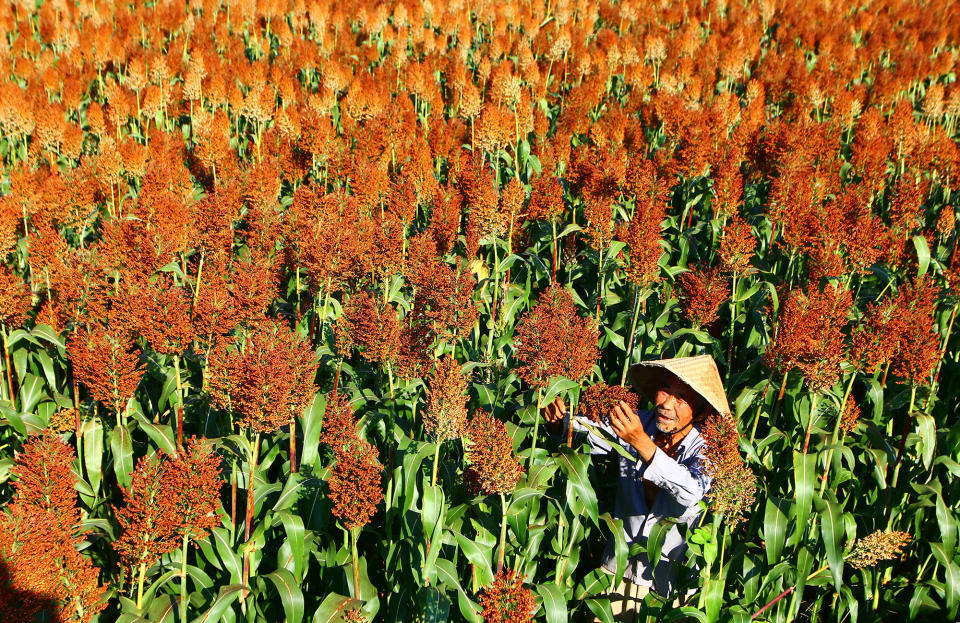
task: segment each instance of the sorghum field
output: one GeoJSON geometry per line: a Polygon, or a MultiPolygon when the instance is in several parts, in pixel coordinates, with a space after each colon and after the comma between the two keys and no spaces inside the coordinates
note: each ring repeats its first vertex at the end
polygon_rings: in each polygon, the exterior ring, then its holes
{"type": "Polygon", "coordinates": [[[828,2],[715,0],[306,2],[302,0],[15,0],[0,7],[0,329],[0,618],[4,621],[573,621],[612,620],[605,590],[617,579],[598,569],[605,542],[613,537],[619,570],[641,550],[657,560],[668,523],[630,549],[613,514],[613,462],[548,433],[537,408],[561,395],[581,422],[602,416],[604,402],[622,391],[629,362],[709,352],[720,365],[733,413],[705,424],[712,482],[701,527],[685,532],[694,596],[678,606],[649,594],[643,614],[658,621],[955,621],[960,603],[960,442],[958,341],[952,340],[960,272],[954,202],[958,171],[960,8],[950,0],[828,2]]]}

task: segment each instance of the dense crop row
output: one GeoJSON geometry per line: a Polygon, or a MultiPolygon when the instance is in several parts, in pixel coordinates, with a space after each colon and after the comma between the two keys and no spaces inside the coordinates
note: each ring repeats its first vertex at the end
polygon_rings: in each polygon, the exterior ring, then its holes
{"type": "Polygon", "coordinates": [[[710,352],[722,369],[733,413],[705,426],[714,481],[701,527],[686,534],[694,596],[679,607],[650,594],[644,613],[665,620],[953,620],[960,607],[958,353],[952,337],[960,263],[952,195],[958,172],[960,9],[952,2],[803,3],[786,1],[535,2],[61,1],[16,1],[0,6],[0,341],[0,620],[207,621],[611,620],[606,590],[616,579],[598,568],[605,542],[612,539],[619,569],[643,548],[656,560],[667,524],[630,550],[614,515],[609,462],[546,433],[537,408],[562,395],[577,417],[596,420],[638,360],[710,352]]]}

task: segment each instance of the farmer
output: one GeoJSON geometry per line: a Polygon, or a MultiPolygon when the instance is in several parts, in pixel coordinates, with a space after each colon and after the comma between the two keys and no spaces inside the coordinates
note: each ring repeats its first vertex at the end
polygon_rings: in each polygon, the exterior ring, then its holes
{"type": "MultiPolygon", "coordinates": [[[[700,516],[699,503],[710,486],[710,477],[705,473],[702,459],[705,441],[699,432],[700,424],[714,411],[728,413],[729,408],[717,366],[710,355],[640,362],[630,367],[630,378],[635,389],[654,404],[655,410],[636,413],[622,400],[609,414],[609,423],[597,424],[617,441],[637,460],[629,460],[617,452],[600,436],[587,432],[586,438],[593,454],[613,454],[618,460],[619,471],[614,516],[622,520],[627,544],[639,543],[645,547],[640,554],[628,560],[622,583],[609,589],[615,620],[632,621],[644,596],[651,590],[664,597],[673,597],[677,579],[673,561],[682,563],[687,546],[676,525],[670,528],[663,542],[661,562],[653,566],[648,562],[645,542],[656,522],[671,519],[695,528],[700,516]]],[[[571,422],[564,402],[558,397],[541,411],[548,427],[555,434],[566,431],[571,422]]],[[[607,545],[602,565],[612,575],[617,570],[612,539],[607,545]]],[[[586,432],[584,425],[574,419],[574,431],[586,432]]]]}

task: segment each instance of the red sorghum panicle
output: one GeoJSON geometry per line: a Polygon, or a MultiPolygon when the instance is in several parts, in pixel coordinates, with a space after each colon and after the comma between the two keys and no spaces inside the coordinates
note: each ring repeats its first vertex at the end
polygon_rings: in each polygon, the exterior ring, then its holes
{"type": "Polygon", "coordinates": [[[916,282],[902,286],[895,303],[900,337],[898,347],[892,357],[891,373],[915,385],[926,385],[930,383],[933,370],[940,358],[939,342],[940,336],[935,327],[935,315],[936,301],[939,290],[931,279],[921,279],[916,282]]]}
{"type": "Polygon", "coordinates": [[[113,506],[122,533],[112,545],[120,557],[121,563],[127,569],[134,570],[141,564],[149,566],[163,555],[177,548],[180,542],[177,530],[179,522],[175,506],[175,500],[168,496],[163,484],[162,455],[143,456],[138,462],[131,476],[130,488],[122,488],[124,504],[120,507],[113,506]]]}
{"type": "Polygon", "coordinates": [[[637,411],[639,403],[639,396],[623,386],[619,385],[609,386],[602,381],[587,388],[583,393],[580,404],[582,413],[592,421],[598,423],[608,423],[610,411],[622,401],[627,403],[633,411],[637,411]]]}
{"type": "Polygon", "coordinates": [[[729,298],[729,289],[726,280],[721,273],[719,267],[697,267],[681,275],[679,285],[681,293],[682,307],[685,316],[695,328],[710,326],[717,318],[717,313],[721,304],[729,298]]]}
{"type": "Polygon", "coordinates": [[[308,343],[286,327],[265,325],[249,334],[244,346],[234,344],[212,351],[210,358],[210,389],[215,402],[237,414],[239,425],[266,433],[273,432],[289,422],[291,417],[299,417],[312,401],[315,391],[314,380],[318,364],[308,343]]]}
{"type": "Polygon", "coordinates": [[[515,333],[516,350],[515,357],[521,364],[516,367],[516,374],[534,387],[545,387],[552,376],[562,376],[578,382],[591,372],[599,357],[598,341],[599,331],[596,321],[578,315],[572,295],[559,284],[555,284],[541,294],[536,305],[526,313],[519,323],[515,333]]]}
{"type": "Polygon", "coordinates": [[[75,457],[72,449],[51,433],[43,433],[28,439],[11,472],[14,482],[15,494],[5,513],[0,513],[0,612],[7,621],[27,621],[43,610],[51,619],[67,622],[87,622],[107,605],[102,600],[105,590],[98,582],[99,570],[77,550],[83,534],[78,530],[79,512],[76,506],[75,477],[70,467],[75,457]]]}
{"type": "Polygon", "coordinates": [[[739,435],[735,419],[729,414],[713,413],[702,426],[701,432],[706,442],[704,461],[706,469],[712,480],[707,496],[710,502],[710,508],[714,513],[721,514],[734,526],[742,520],[747,510],[752,507],[756,496],[756,477],[743,460],[739,452],[738,440],[739,435]]]}
{"type": "Polygon", "coordinates": [[[203,538],[220,522],[217,513],[220,507],[219,492],[223,482],[220,477],[220,459],[203,440],[191,438],[178,455],[170,455],[162,451],[156,455],[142,457],[131,476],[131,487],[122,489],[124,506],[114,508],[122,533],[113,545],[125,566],[134,570],[140,563],[149,566],[161,556],[177,548],[186,534],[195,540],[203,538]]]}
{"type": "Polygon", "coordinates": [[[187,534],[194,540],[204,539],[213,528],[220,524],[218,513],[220,506],[219,492],[224,483],[221,477],[221,460],[206,440],[195,438],[190,438],[181,452],[177,455],[167,459],[163,467],[164,490],[175,502],[174,506],[179,518],[178,532],[182,535],[187,534]]]}
{"type": "Polygon", "coordinates": [[[854,568],[860,569],[876,565],[879,561],[894,559],[900,556],[902,549],[912,541],[911,534],[900,531],[883,531],[879,530],[865,537],[857,540],[852,551],[847,560],[854,568]]]}
{"type": "Polygon", "coordinates": [[[533,182],[528,211],[529,218],[550,221],[558,218],[562,215],[564,210],[563,187],[558,178],[545,174],[539,177],[533,182]]]}
{"type": "Polygon", "coordinates": [[[26,314],[30,310],[32,301],[30,291],[23,279],[2,263],[2,258],[0,258],[0,324],[10,327],[18,327],[23,324],[26,314]]]}
{"type": "Polygon", "coordinates": [[[860,413],[860,409],[854,400],[852,396],[849,395],[840,415],[839,429],[846,433],[854,432],[859,422],[860,413]]]}
{"type": "Polygon", "coordinates": [[[363,358],[371,362],[384,364],[395,359],[400,337],[400,324],[396,311],[388,304],[379,302],[367,292],[361,292],[351,297],[343,306],[343,311],[334,328],[337,349],[341,355],[348,356],[352,350],[358,351],[363,358]]]}
{"type": "Polygon", "coordinates": [[[348,397],[336,391],[332,391],[327,396],[324,417],[319,441],[329,445],[336,453],[350,440],[356,437],[357,433],[350,401],[348,397]]]}
{"type": "Polygon", "coordinates": [[[618,240],[626,243],[626,250],[629,256],[629,263],[624,270],[629,281],[639,287],[646,287],[659,280],[660,276],[659,260],[664,251],[661,241],[661,224],[665,216],[665,204],[646,199],[640,200],[629,223],[622,224],[618,227],[616,236],[618,240]]]}
{"type": "Polygon", "coordinates": [[[844,339],[843,330],[847,324],[849,311],[852,306],[851,291],[828,284],[821,292],[813,284],[806,292],[793,290],[782,305],[778,319],[775,339],[763,356],[768,367],[776,368],[783,375],[795,368],[801,371],[810,389],[818,391],[828,388],[836,382],[840,374],[840,365],[844,356],[844,339]]]}
{"type": "Polygon", "coordinates": [[[144,373],[139,357],[139,352],[132,338],[124,330],[109,330],[99,323],[94,323],[88,328],[79,328],[70,339],[68,347],[71,360],[78,381],[87,388],[91,396],[116,414],[121,413],[136,389],[144,373]]]}
{"type": "Polygon", "coordinates": [[[486,623],[523,623],[533,621],[533,614],[537,611],[532,591],[523,587],[523,575],[513,570],[505,569],[497,573],[492,584],[485,588],[479,598],[480,604],[483,609],[481,615],[486,623]]]}
{"type": "Polygon", "coordinates": [[[729,272],[741,274],[749,266],[757,245],[757,239],[753,236],[750,224],[739,215],[734,215],[723,231],[720,246],[720,258],[725,270],[729,272]]]}
{"type": "Polygon", "coordinates": [[[332,513],[341,520],[345,528],[350,529],[366,525],[376,512],[376,507],[383,498],[383,491],[381,485],[381,475],[383,467],[379,462],[377,450],[364,440],[355,437],[348,441],[337,453],[337,459],[331,470],[331,474],[328,481],[330,497],[334,505],[332,513]]]}
{"type": "Polygon", "coordinates": [[[467,460],[470,464],[465,477],[473,488],[486,494],[503,493],[512,491],[523,474],[523,468],[514,455],[512,440],[503,422],[482,410],[475,412],[468,429],[467,460]]]}
{"type": "Polygon", "coordinates": [[[437,363],[429,383],[430,391],[426,410],[423,415],[425,430],[439,443],[463,436],[467,422],[467,380],[464,376],[460,366],[454,357],[447,355],[437,363]]]}
{"type": "Polygon", "coordinates": [[[343,614],[343,623],[368,623],[368,619],[361,608],[358,607],[345,610],[343,614]]]}

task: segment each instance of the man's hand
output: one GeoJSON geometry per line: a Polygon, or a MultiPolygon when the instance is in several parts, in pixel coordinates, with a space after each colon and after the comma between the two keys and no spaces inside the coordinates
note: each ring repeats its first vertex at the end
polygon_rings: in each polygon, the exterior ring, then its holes
{"type": "Polygon", "coordinates": [[[609,412],[611,427],[618,436],[635,448],[645,461],[651,461],[656,451],[656,446],[644,429],[639,417],[626,402],[622,401],[609,412]]]}
{"type": "Polygon", "coordinates": [[[551,433],[556,434],[562,431],[566,408],[565,404],[558,395],[551,403],[541,408],[541,413],[546,423],[547,428],[551,433]]]}

